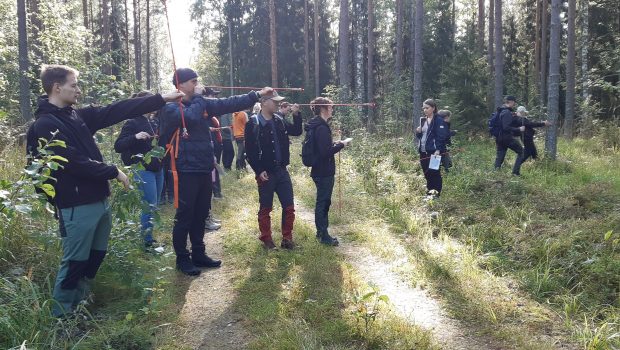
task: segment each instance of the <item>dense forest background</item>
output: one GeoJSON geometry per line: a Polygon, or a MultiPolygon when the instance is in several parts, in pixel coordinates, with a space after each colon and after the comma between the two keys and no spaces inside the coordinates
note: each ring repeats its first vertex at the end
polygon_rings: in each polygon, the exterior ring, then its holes
{"type": "MultiPolygon", "coordinates": [[[[555,126],[568,138],[576,134],[590,136],[605,122],[619,123],[620,9],[613,0],[559,2],[523,0],[491,2],[462,0],[392,1],[323,0],[221,1],[198,1],[191,3],[192,18],[198,23],[198,31],[187,35],[200,42],[195,66],[210,84],[305,87],[305,94],[292,97],[299,102],[324,93],[336,94],[342,101],[377,101],[379,109],[348,111],[346,121],[353,128],[364,126],[370,130],[407,131],[420,115],[419,105],[424,98],[432,97],[456,113],[458,124],[482,131],[488,116],[505,94],[512,94],[537,117],[557,120],[555,126]]],[[[140,89],[169,90],[168,78],[172,66],[162,2],[150,0],[16,1],[0,0],[0,117],[6,122],[18,124],[30,119],[40,87],[37,77],[42,63],[63,63],[75,66],[81,71],[85,90],[84,103],[102,103],[140,89]]]]}

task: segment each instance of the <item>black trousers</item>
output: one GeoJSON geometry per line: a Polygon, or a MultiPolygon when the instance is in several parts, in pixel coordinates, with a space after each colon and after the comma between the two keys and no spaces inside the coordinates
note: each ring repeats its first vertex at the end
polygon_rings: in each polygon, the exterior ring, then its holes
{"type": "Polygon", "coordinates": [[[213,142],[213,147],[214,155],[216,158],[216,162],[219,163],[220,163],[222,156],[223,148],[222,144],[216,141],[213,142]]]}
{"type": "Polygon", "coordinates": [[[439,196],[441,192],[442,188],[442,178],[440,170],[429,169],[430,158],[434,153],[420,152],[420,162],[427,184],[427,193],[430,194],[433,190],[437,192],[436,195],[439,196]]]}
{"type": "Polygon", "coordinates": [[[328,233],[329,219],[329,211],[331,204],[331,199],[333,191],[335,179],[335,176],[328,176],[324,177],[314,177],[312,178],[316,186],[317,191],[315,209],[315,224],[317,231],[317,233],[322,234],[328,233]]]}
{"type": "Polygon", "coordinates": [[[176,212],[173,230],[173,246],[177,256],[190,254],[187,248],[187,238],[189,234],[192,250],[204,249],[204,240],[206,218],[209,214],[212,192],[212,178],[211,173],[206,174],[198,173],[179,173],[179,206],[176,212]]]}
{"type": "Polygon", "coordinates": [[[232,140],[224,139],[223,142],[223,146],[222,144],[223,150],[222,161],[223,165],[226,170],[230,170],[231,169],[235,154],[233,145],[232,140]]]}
{"type": "Polygon", "coordinates": [[[496,139],[496,152],[495,169],[501,168],[505,158],[508,149],[510,149],[516,153],[517,157],[514,164],[513,168],[512,173],[516,175],[520,175],[520,168],[524,160],[524,150],[519,141],[513,137],[505,138],[500,137],[496,139]]]}

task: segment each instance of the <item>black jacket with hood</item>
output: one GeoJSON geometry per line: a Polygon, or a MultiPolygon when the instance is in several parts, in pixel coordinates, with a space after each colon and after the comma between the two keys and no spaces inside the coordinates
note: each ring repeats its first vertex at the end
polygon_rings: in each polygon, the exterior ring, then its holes
{"type": "Polygon", "coordinates": [[[50,103],[46,97],[41,98],[35,115],[36,119],[29,129],[27,139],[27,153],[37,156],[38,138],[50,140],[54,132],[58,131],[53,139],[65,141],[66,147],[59,146],[50,148],[54,153],[67,159],[67,163],[61,162],[64,167],[52,172],[52,176],[56,178],[54,203],[59,209],[88,204],[103,200],[110,195],[108,180],[114,179],[119,174],[116,166],[106,164],[93,136],[99,130],[110,126],[127,119],[137,117],[160,108],[166,104],[161,95],[157,95],[123,100],[104,107],[90,107],[75,109],[71,106],[60,108],[50,103]]]}
{"type": "Polygon", "coordinates": [[[313,129],[314,145],[314,150],[316,153],[316,161],[311,170],[311,177],[327,177],[335,175],[335,159],[334,155],[344,148],[343,143],[334,143],[332,139],[332,134],[330,126],[324,119],[319,116],[316,116],[311,119],[305,127],[306,134],[313,129]]]}
{"type": "Polygon", "coordinates": [[[159,132],[158,125],[158,120],[155,118],[151,119],[145,116],[128,120],[124,125],[114,145],[115,151],[121,154],[121,159],[126,166],[141,162],[146,170],[154,172],[161,170],[161,160],[153,156],[148,164],[140,157],[136,156],[140,154],[143,156],[153,149],[152,144],[154,138],[149,138],[140,140],[136,139],[135,134],[142,132],[146,132],[153,136],[157,137],[159,132]]]}

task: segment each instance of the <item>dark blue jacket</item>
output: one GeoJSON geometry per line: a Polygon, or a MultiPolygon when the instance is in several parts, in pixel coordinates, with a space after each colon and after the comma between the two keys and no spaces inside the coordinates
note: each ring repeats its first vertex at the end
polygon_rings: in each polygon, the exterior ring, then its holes
{"type": "Polygon", "coordinates": [[[56,206],[61,209],[98,202],[107,198],[110,194],[108,180],[114,179],[118,174],[116,166],[103,163],[103,157],[94,140],[93,136],[98,130],[108,127],[126,119],[140,116],[161,108],[165,103],[160,94],[152,96],[136,98],[120,101],[104,107],[91,107],[76,109],[70,107],[60,108],[50,103],[45,97],[40,99],[35,121],[29,128],[27,139],[27,152],[37,156],[37,144],[39,138],[52,139],[52,132],[58,131],[54,139],[61,140],[66,143],[66,147],[51,147],[54,153],[67,159],[68,163],[63,163],[64,167],[53,172],[52,176],[58,179],[54,185],[56,192],[54,200],[56,206]]]}
{"type": "MultiPolygon", "coordinates": [[[[187,173],[210,173],[214,168],[214,155],[210,130],[210,118],[215,116],[247,109],[255,104],[259,98],[256,92],[250,92],[249,94],[217,99],[213,98],[205,98],[199,95],[194,96],[190,101],[183,101],[184,118],[189,136],[188,138],[180,138],[179,142],[178,157],[176,161],[177,171],[187,173]]],[[[159,112],[161,134],[159,143],[164,146],[168,143],[177,128],[182,128],[181,115],[178,103],[169,103],[159,112]]]]}
{"type": "MultiPolygon", "coordinates": [[[[427,153],[434,153],[437,149],[442,153],[446,153],[446,143],[449,137],[449,129],[443,119],[439,115],[435,114],[429,127],[428,134],[425,147],[427,153]]],[[[417,144],[417,148],[419,152],[421,149],[420,141],[421,141],[423,134],[416,132],[417,144]]],[[[424,117],[421,127],[423,126],[427,119],[424,117]]]]}
{"type": "Polygon", "coordinates": [[[315,152],[317,152],[317,159],[312,167],[311,172],[311,177],[327,177],[335,175],[335,159],[334,155],[344,148],[344,144],[340,143],[337,144],[333,142],[331,129],[328,123],[323,118],[316,116],[308,122],[305,128],[306,133],[313,129],[315,152]]]}
{"type": "Polygon", "coordinates": [[[256,117],[250,118],[245,128],[245,146],[248,162],[254,171],[256,175],[260,175],[264,170],[268,172],[272,170],[277,166],[287,166],[290,162],[289,135],[294,136],[298,136],[302,134],[302,117],[300,112],[293,114],[293,124],[289,123],[288,121],[278,114],[274,112],[273,119],[275,125],[276,135],[270,128],[262,127],[257,119],[261,118],[260,114],[256,117]],[[277,137],[280,148],[281,163],[277,164],[276,157],[275,142],[274,137],[277,137]]]}
{"type": "Polygon", "coordinates": [[[136,139],[135,135],[140,132],[146,132],[157,138],[159,133],[158,124],[158,120],[155,118],[151,119],[146,117],[139,117],[130,120],[125,123],[114,145],[115,151],[121,154],[121,158],[124,164],[128,166],[142,161],[145,170],[157,172],[161,169],[161,160],[152,156],[150,163],[143,162],[141,157],[136,157],[137,154],[146,155],[152,148],[153,139],[151,138],[140,140],[136,139]]]}

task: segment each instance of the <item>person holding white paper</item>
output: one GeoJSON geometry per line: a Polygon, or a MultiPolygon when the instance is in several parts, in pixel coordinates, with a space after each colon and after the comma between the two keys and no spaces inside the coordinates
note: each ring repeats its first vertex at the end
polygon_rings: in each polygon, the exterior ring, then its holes
{"type": "Polygon", "coordinates": [[[423,104],[423,110],[424,116],[420,121],[420,126],[416,128],[416,133],[417,145],[420,156],[420,162],[427,184],[427,195],[434,197],[439,197],[442,189],[442,177],[439,168],[435,169],[429,168],[432,156],[440,156],[446,152],[446,144],[449,134],[448,128],[443,120],[437,113],[438,111],[436,102],[432,99],[426,99],[423,104]]]}
{"type": "Polygon", "coordinates": [[[305,127],[306,133],[310,133],[314,143],[315,159],[312,166],[311,175],[317,189],[316,203],[315,208],[315,217],[316,235],[320,242],[326,245],[333,246],[337,246],[339,243],[338,239],[329,235],[328,230],[329,223],[328,218],[335,178],[335,172],[336,168],[334,155],[342,150],[352,139],[347,139],[334,142],[332,138],[332,132],[328,122],[332,118],[333,108],[333,103],[330,99],[323,97],[318,97],[311,101],[311,107],[315,117],[311,119],[305,127]]]}

